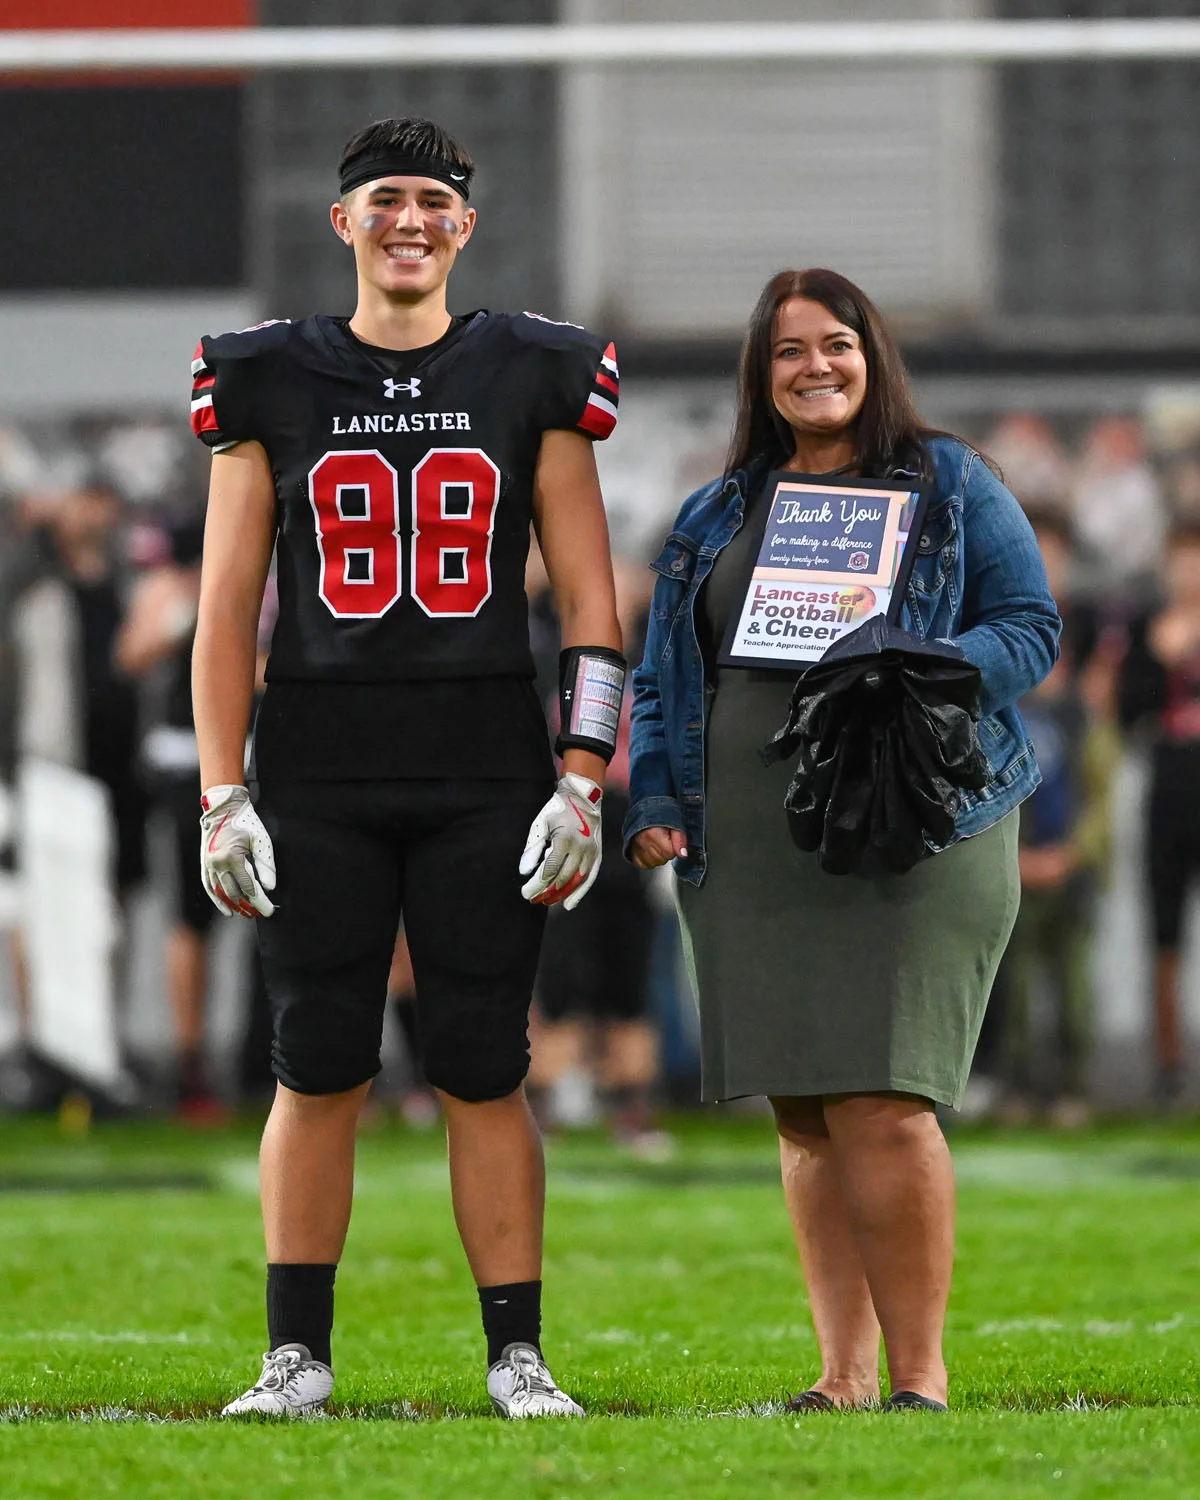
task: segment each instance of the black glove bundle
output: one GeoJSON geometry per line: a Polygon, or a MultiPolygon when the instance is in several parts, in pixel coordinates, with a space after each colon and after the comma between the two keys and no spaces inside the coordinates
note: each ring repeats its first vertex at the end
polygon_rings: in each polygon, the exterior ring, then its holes
{"type": "Polygon", "coordinates": [[[943,846],[953,837],[960,790],[984,787],[989,767],[977,740],[982,677],[954,645],[923,641],[876,616],[840,640],[798,679],[787,721],[760,754],[767,765],[798,752],[798,762],[784,802],[792,838],[800,849],[818,853],[821,868],[831,874],[900,874],[909,870],[930,851],[927,842],[943,846]]]}

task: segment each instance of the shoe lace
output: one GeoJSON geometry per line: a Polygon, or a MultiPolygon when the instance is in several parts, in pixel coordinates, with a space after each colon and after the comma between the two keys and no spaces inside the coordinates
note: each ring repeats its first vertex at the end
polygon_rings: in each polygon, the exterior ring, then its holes
{"type": "Polygon", "coordinates": [[[510,1363],[516,1374],[516,1385],[524,1392],[551,1395],[558,1395],[558,1390],[546,1365],[531,1351],[519,1350],[510,1355],[510,1363]]]}
{"type": "Polygon", "coordinates": [[[294,1350],[270,1351],[264,1354],[264,1367],[259,1381],[253,1388],[255,1392],[276,1392],[284,1390],[293,1376],[297,1373],[300,1362],[300,1354],[294,1350]]]}

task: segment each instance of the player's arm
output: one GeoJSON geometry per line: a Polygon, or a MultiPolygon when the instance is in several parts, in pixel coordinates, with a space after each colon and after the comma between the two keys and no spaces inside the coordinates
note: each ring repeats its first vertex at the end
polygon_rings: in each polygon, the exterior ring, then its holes
{"type": "Polygon", "coordinates": [[[606,518],[590,439],[578,432],[550,429],[543,434],[534,481],[534,525],[560,617],[563,644],[562,729],[560,736],[564,773],[552,798],[534,820],[519,869],[529,878],[521,891],[527,899],[547,906],[562,901],[568,911],[579,903],[596,878],[601,860],[600,825],[603,778],[615,741],[624,671],[606,518]],[[585,724],[571,705],[582,707],[584,700],[593,705],[585,724]]]}
{"type": "MultiPolygon", "coordinates": [[[[592,441],[580,432],[552,430],[543,434],[535,475],[533,504],[535,528],[556,603],[563,647],[599,647],[619,653],[623,644],[618,619],[608,530],[592,441]]],[[[601,756],[579,748],[565,748],[563,756],[564,770],[585,776],[602,786],[607,762],[601,756]]]]}
{"type": "Polygon", "coordinates": [[[247,441],[213,456],[206,522],[199,605],[192,663],[193,704],[203,790],[202,865],[205,884],[218,909],[248,916],[269,915],[274,909],[262,890],[274,887],[274,862],[269,840],[244,787],[244,753],[256,675],[258,618],[276,531],[276,496],[269,461],[261,443],[247,441]]]}
{"type": "Polygon", "coordinates": [[[193,653],[193,702],[203,785],[240,784],[244,779],[244,750],[254,689],[258,619],[275,536],[275,489],[266,450],[259,443],[247,442],[213,456],[205,531],[200,596],[193,653]]]}

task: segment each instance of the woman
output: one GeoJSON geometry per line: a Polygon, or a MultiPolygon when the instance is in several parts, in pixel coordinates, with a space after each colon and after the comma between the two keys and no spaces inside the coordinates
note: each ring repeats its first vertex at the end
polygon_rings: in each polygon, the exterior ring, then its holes
{"type": "Polygon", "coordinates": [[[674,859],[685,938],[702,1014],[703,1097],[709,1101],[766,1093],[775,1109],[784,1183],[823,1359],[819,1380],[789,1403],[793,1411],[871,1404],[878,1398],[880,1335],[886,1346],[893,1406],[945,1407],[948,1381],[940,1346],[953,1257],[954,1188],[951,1162],[933,1108],[961,1099],[988,993],[1019,904],[1016,807],[1039,780],[1034,756],[1014,703],[1046,675],[1055,659],[1059,622],[1031,530],[1013,496],[966,443],[922,426],[912,404],[901,359],[876,309],[857,287],[831,270],[782,271],[767,284],[754,312],[743,351],[737,420],[726,474],[689,497],[661,555],[645,658],[635,677],[630,810],[624,837],[635,864],[647,869],[674,859]],[[900,624],[922,637],[952,640],[982,673],[981,739],[992,775],[982,792],[963,795],[951,846],[902,876],[832,877],[791,843],[782,805],[791,767],[763,768],[757,753],[785,719],[793,680],[787,673],[716,667],[715,658],[749,566],[768,471],[784,468],[815,475],[921,475],[932,492],[900,624]]]}

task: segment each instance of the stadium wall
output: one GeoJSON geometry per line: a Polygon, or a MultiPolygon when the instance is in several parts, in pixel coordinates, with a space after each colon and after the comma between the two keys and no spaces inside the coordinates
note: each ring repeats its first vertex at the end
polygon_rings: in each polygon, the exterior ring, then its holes
{"type": "MultiPolygon", "coordinates": [[[[600,321],[649,342],[737,339],[761,284],[782,265],[830,265],[865,285],[907,332],[978,326],[991,315],[995,293],[992,77],[985,67],[731,65],[709,64],[566,70],[563,91],[564,276],[567,306],[581,321],[600,321]]],[[[970,20],[985,11],[979,0],[817,0],[804,8],[804,20],[970,20]]],[[[699,0],[566,0],[565,18],[574,24],[728,19],[728,5],[699,0]]],[[[797,8],[787,0],[748,0],[737,12],[745,22],[795,20],[797,8]]]]}

